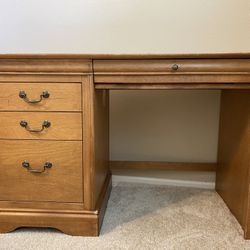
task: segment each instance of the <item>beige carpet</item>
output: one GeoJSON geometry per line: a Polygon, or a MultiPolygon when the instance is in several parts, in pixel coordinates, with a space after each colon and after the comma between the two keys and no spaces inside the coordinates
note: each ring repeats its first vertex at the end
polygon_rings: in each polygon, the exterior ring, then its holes
{"type": "Polygon", "coordinates": [[[200,190],[189,188],[158,186],[138,184],[129,184],[121,183],[116,186],[113,189],[102,229],[101,236],[97,238],[79,237],[74,237],[66,235],[52,229],[20,229],[12,233],[0,235],[0,249],[9,250],[21,249],[26,250],[32,250],[41,249],[52,250],[104,249],[172,249],[182,250],[195,249],[209,250],[216,249],[222,250],[239,249],[239,250],[250,249],[250,242],[243,239],[243,233],[240,226],[231,214],[219,196],[213,191],[200,190]]]}

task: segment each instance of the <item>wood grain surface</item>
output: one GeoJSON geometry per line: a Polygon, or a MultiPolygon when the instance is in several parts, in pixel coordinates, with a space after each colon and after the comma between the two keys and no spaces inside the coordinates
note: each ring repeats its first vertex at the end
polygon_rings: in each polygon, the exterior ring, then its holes
{"type": "Polygon", "coordinates": [[[50,83],[30,83],[0,83],[0,111],[17,111],[21,110],[26,111],[81,111],[81,85],[72,83],[68,84],[50,83]],[[50,95],[49,98],[43,98],[40,103],[32,104],[25,102],[25,100],[19,97],[19,92],[24,90],[29,100],[39,100],[41,95],[43,91],[47,91],[50,95]]]}
{"type": "Polygon", "coordinates": [[[35,141],[17,141],[13,140],[11,141],[6,140],[1,141],[0,160],[0,200],[25,201],[41,201],[72,202],[83,202],[82,177],[82,146],[81,142],[35,141]],[[50,161],[53,165],[51,169],[47,169],[44,173],[36,174],[30,172],[22,166],[22,162],[26,160],[29,162],[31,167],[37,169],[41,169],[46,161],[50,161]]]}
{"type": "Polygon", "coordinates": [[[91,60],[77,59],[73,60],[67,59],[45,59],[41,58],[37,59],[28,59],[30,60],[19,59],[15,58],[17,59],[0,59],[0,72],[92,72],[92,65],[91,60]]]}
{"type": "Polygon", "coordinates": [[[210,58],[217,59],[235,59],[246,58],[250,59],[250,53],[245,52],[239,53],[224,53],[226,52],[221,53],[186,53],[164,54],[109,54],[68,54],[43,53],[35,54],[0,54],[0,58],[5,59],[111,59],[164,59],[168,58],[169,59],[195,59],[193,58],[200,59],[212,59],[210,58]]]}
{"type": "Polygon", "coordinates": [[[200,59],[202,60],[194,59],[185,60],[185,59],[166,60],[161,60],[94,60],[93,65],[95,74],[100,74],[106,72],[112,74],[123,72],[123,74],[135,72],[135,73],[150,72],[159,72],[176,74],[180,73],[207,72],[214,74],[220,72],[250,72],[250,59],[236,59],[232,60],[228,59],[200,59]],[[174,65],[179,67],[175,71],[173,68],[174,65]]]}
{"type": "Polygon", "coordinates": [[[38,139],[61,140],[82,140],[82,117],[81,113],[66,113],[44,112],[0,112],[0,122],[1,126],[0,133],[0,139],[30,139],[34,140],[38,139]],[[20,126],[20,121],[24,120],[27,121],[31,129],[39,129],[42,127],[42,123],[47,119],[51,124],[50,128],[46,128],[41,132],[31,132],[27,131],[24,127],[20,126]]]}
{"type": "Polygon", "coordinates": [[[245,233],[245,237],[249,238],[250,236],[249,230],[250,222],[249,213],[250,215],[249,196],[249,187],[250,181],[249,177],[250,159],[250,90],[226,90],[222,92],[221,103],[221,109],[220,126],[219,139],[218,162],[216,182],[216,189],[223,199],[231,211],[235,216],[243,227],[245,233]]]}
{"type": "Polygon", "coordinates": [[[150,169],[151,170],[165,170],[184,171],[215,171],[216,169],[217,163],[181,163],[167,162],[147,161],[110,161],[109,165],[111,170],[122,169],[133,169],[146,170],[150,169]]]}

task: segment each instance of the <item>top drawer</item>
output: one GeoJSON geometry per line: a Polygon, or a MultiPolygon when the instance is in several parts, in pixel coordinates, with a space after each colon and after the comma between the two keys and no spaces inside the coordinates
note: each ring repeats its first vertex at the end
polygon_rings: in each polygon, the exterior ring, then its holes
{"type": "Polygon", "coordinates": [[[107,88],[112,89],[113,87],[119,89],[124,84],[186,84],[203,83],[208,84],[229,83],[231,84],[250,83],[250,59],[183,59],[169,60],[162,59],[164,60],[94,60],[94,81],[96,85],[96,88],[107,88]],[[111,86],[111,84],[118,84],[115,86],[111,86]]]}
{"type": "Polygon", "coordinates": [[[81,111],[81,83],[16,83],[0,83],[0,111],[16,111],[20,110],[25,111],[81,111]]]}
{"type": "Polygon", "coordinates": [[[132,73],[158,73],[164,73],[168,74],[175,73],[200,73],[204,72],[208,73],[229,72],[246,72],[250,73],[250,59],[192,59],[185,59],[169,60],[162,59],[164,60],[94,60],[94,73],[98,75],[99,74],[112,73],[121,73],[127,74],[132,73]]]}

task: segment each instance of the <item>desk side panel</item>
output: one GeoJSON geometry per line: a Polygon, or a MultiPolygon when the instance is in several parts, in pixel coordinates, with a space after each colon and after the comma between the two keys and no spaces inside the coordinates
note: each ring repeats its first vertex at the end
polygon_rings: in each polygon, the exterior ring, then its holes
{"type": "Polygon", "coordinates": [[[227,205],[244,229],[245,237],[250,239],[250,234],[248,230],[250,223],[248,216],[250,208],[248,204],[249,202],[249,178],[250,156],[250,90],[223,90],[221,98],[221,108],[220,131],[219,140],[218,161],[216,185],[216,189],[227,205]]]}

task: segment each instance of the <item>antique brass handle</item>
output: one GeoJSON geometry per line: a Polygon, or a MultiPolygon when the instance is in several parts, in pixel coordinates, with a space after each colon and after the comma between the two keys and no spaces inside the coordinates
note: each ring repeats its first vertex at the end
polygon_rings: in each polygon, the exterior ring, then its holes
{"type": "Polygon", "coordinates": [[[172,71],[173,70],[177,71],[179,68],[178,64],[174,64],[172,67],[172,71]]]}
{"type": "Polygon", "coordinates": [[[41,102],[43,98],[49,98],[50,95],[48,91],[43,91],[40,96],[40,99],[36,100],[30,100],[27,96],[26,92],[24,91],[20,91],[19,93],[19,97],[23,99],[26,102],[32,104],[40,103],[41,102]]]}
{"type": "Polygon", "coordinates": [[[53,168],[51,167],[53,166],[51,162],[45,162],[45,163],[41,169],[34,169],[31,167],[29,162],[25,160],[25,161],[22,162],[22,167],[26,168],[29,172],[36,173],[41,173],[45,172],[46,168],[47,169],[53,168]]]}
{"type": "Polygon", "coordinates": [[[23,120],[21,121],[20,122],[20,126],[25,128],[27,131],[37,133],[42,132],[45,128],[49,128],[51,126],[51,122],[50,122],[47,120],[45,120],[42,124],[42,125],[41,129],[31,129],[29,126],[27,121],[23,120]]]}

